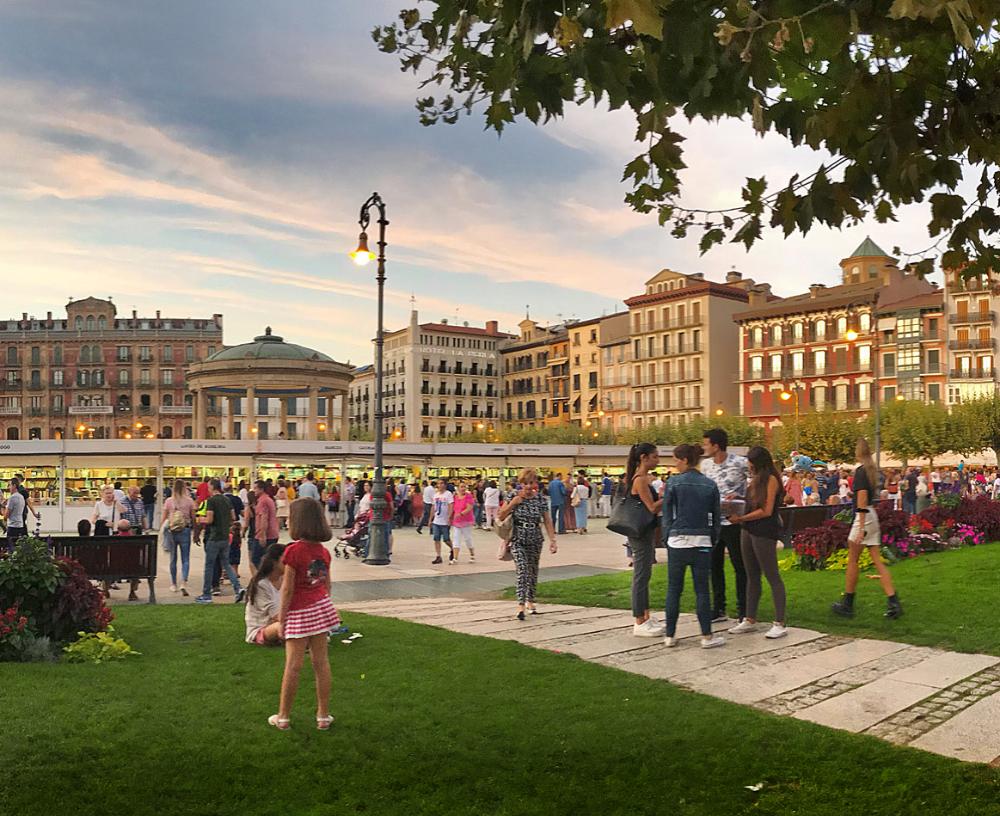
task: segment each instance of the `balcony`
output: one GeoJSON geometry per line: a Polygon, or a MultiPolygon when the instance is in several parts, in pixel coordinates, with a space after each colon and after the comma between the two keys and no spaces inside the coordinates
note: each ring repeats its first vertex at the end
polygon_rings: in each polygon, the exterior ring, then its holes
{"type": "Polygon", "coordinates": [[[182,416],[193,415],[193,406],[187,405],[161,405],[158,412],[162,415],[180,415],[182,416]]]}
{"type": "Polygon", "coordinates": [[[995,377],[995,368],[989,368],[962,370],[951,370],[949,374],[950,379],[957,380],[993,380],[995,377]]]}
{"type": "Polygon", "coordinates": [[[950,314],[948,318],[950,325],[959,325],[983,323],[996,323],[996,311],[975,311],[966,313],[950,314]]]}
{"type": "Polygon", "coordinates": [[[704,322],[704,317],[699,314],[663,320],[644,321],[641,325],[634,333],[639,334],[660,331],[701,326],[704,322]]]}
{"type": "Polygon", "coordinates": [[[52,407],[49,412],[51,416],[62,416],[66,415],[67,411],[66,406],[61,406],[57,407],[52,407]]]}
{"type": "Polygon", "coordinates": [[[19,379],[18,381],[6,381],[0,382],[0,391],[21,391],[23,384],[19,379]]]}
{"type": "Polygon", "coordinates": [[[19,406],[0,406],[0,415],[7,416],[20,416],[22,413],[22,408],[19,406]]]}
{"type": "Polygon", "coordinates": [[[114,413],[113,405],[73,405],[68,408],[69,415],[80,415],[84,416],[97,415],[109,415],[114,413]]]}
{"type": "Polygon", "coordinates": [[[948,347],[951,350],[984,350],[996,348],[996,339],[949,340],[948,347]]]}

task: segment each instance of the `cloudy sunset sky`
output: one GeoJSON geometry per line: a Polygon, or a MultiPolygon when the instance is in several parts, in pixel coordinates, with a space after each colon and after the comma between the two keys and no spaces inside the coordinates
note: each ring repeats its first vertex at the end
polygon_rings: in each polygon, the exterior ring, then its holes
{"type": "MultiPolygon", "coordinates": [[[[720,280],[731,266],[789,295],[814,282],[835,283],[839,261],[869,234],[886,250],[926,246],[925,212],[908,210],[897,224],[833,232],[822,230],[783,241],[774,233],[748,253],[728,245],[699,258],[696,236],[681,242],[623,205],[622,166],[635,155],[630,117],[589,108],[572,110],[566,120],[542,128],[519,122],[498,139],[476,115],[451,126],[420,127],[415,110],[416,80],[374,47],[369,31],[413,3],[385,0],[168,0],[0,0],[0,267],[4,280],[4,316],[61,312],[68,297],[113,296],[120,310],[180,317],[225,314],[227,344],[243,342],[269,324],[288,339],[355,363],[368,361],[375,319],[373,271],[354,269],[346,255],[357,239],[357,209],[373,189],[382,193],[390,207],[387,327],[406,321],[412,294],[423,320],[497,321],[512,330],[527,307],[542,322],[610,313],[663,266],[720,280]]],[[[757,139],[744,125],[687,125],[687,204],[700,207],[731,206],[744,176],[768,173],[776,181],[815,165],[817,157],[788,149],[780,139],[757,139]]]]}

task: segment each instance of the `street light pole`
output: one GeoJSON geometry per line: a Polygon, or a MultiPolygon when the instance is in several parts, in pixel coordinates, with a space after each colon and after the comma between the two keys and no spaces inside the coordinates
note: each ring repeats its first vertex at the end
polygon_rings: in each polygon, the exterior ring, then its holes
{"type": "Polygon", "coordinates": [[[383,472],[384,406],[383,394],[384,300],[386,229],[387,224],[385,203],[376,191],[361,207],[359,221],[361,229],[358,249],[350,254],[357,265],[364,265],[372,259],[373,254],[368,248],[366,231],[370,223],[370,212],[373,207],[377,210],[379,227],[377,265],[377,327],[375,357],[375,410],[374,417],[375,435],[374,446],[375,472],[372,489],[372,518],[369,528],[369,548],[364,563],[371,565],[389,565],[385,519],[386,499],[386,488],[383,472]]]}

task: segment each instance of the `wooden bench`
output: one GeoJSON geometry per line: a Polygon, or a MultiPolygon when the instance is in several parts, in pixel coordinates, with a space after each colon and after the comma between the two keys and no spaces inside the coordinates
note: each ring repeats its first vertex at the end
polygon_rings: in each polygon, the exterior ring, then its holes
{"type": "Polygon", "coordinates": [[[131,536],[82,537],[76,536],[54,536],[49,539],[50,548],[55,556],[71,558],[79,562],[92,580],[112,582],[122,580],[147,580],[149,590],[149,603],[155,604],[155,580],[157,572],[158,539],[156,535],[137,535],[131,536]]]}

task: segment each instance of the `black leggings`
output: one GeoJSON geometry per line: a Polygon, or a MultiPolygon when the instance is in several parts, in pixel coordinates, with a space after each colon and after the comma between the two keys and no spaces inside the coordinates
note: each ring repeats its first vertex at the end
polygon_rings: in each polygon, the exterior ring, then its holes
{"type": "Polygon", "coordinates": [[[756,620],[760,598],[762,593],[761,580],[761,572],[765,575],[770,586],[775,609],[775,620],[783,623],[785,619],[786,605],[786,591],[779,569],[777,559],[777,540],[753,535],[743,529],[741,542],[742,558],[747,577],[747,605],[746,616],[756,620]]]}

